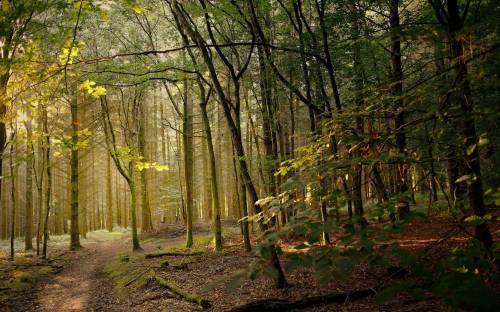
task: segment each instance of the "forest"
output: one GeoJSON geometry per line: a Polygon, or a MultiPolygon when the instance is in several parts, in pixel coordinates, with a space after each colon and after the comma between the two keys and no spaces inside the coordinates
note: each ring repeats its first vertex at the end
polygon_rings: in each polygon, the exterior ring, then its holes
{"type": "Polygon", "coordinates": [[[500,311],[500,130],[500,2],[496,0],[0,0],[0,311],[500,311]]]}

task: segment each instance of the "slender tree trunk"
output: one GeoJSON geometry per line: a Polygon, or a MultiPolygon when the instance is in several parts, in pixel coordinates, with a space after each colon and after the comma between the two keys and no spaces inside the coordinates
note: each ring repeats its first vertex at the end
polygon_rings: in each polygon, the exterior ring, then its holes
{"type": "Polygon", "coordinates": [[[119,178],[117,174],[115,174],[115,189],[116,209],[116,222],[118,226],[123,226],[122,217],[121,197],[121,193],[119,189],[119,178]]]}
{"type": "MultiPolygon", "coordinates": [[[[461,107],[463,113],[462,124],[462,132],[466,151],[464,155],[464,172],[473,178],[467,184],[468,197],[470,206],[475,215],[483,217],[486,213],[486,208],[484,202],[484,194],[482,185],[479,150],[474,115],[474,103],[468,77],[468,72],[465,53],[465,38],[459,34],[452,40],[453,53],[457,61],[456,69],[458,90],[461,107]]],[[[480,241],[488,248],[492,247],[493,242],[491,234],[487,223],[483,223],[476,226],[475,231],[475,237],[480,241]]],[[[458,5],[455,1],[451,0],[448,2],[455,2],[452,8],[449,12],[452,20],[459,18],[458,9],[458,5]]]]}
{"type": "Polygon", "coordinates": [[[25,180],[26,186],[25,195],[26,199],[25,204],[25,211],[26,221],[25,232],[25,250],[32,250],[33,248],[32,240],[33,236],[33,181],[34,151],[33,147],[32,138],[33,133],[31,120],[29,114],[28,118],[25,123],[27,139],[26,149],[27,151],[27,155],[25,180]]]}
{"type": "MultiPolygon", "coordinates": [[[[1,55],[2,59],[0,61],[2,62],[1,67],[2,71],[0,74],[0,176],[3,176],[3,161],[6,144],[7,137],[5,119],[7,111],[7,107],[6,103],[7,97],[7,87],[10,76],[10,61],[8,58],[9,51],[7,50],[8,46],[4,43],[1,49],[1,55]]],[[[5,229],[5,239],[7,236],[7,208],[5,203],[1,209],[3,213],[2,218],[4,226],[1,228],[5,229]]],[[[0,179],[0,199],[1,199],[3,180],[5,179],[0,179]]],[[[2,203],[0,200],[0,206],[2,203]]]]}
{"type": "MultiPolygon", "coordinates": [[[[473,101],[467,77],[467,73],[466,64],[463,64],[458,67],[459,75],[465,75],[458,79],[463,86],[464,98],[461,104],[464,115],[463,120],[463,128],[462,130],[466,151],[464,155],[464,173],[469,175],[473,178],[467,184],[468,197],[470,206],[474,214],[481,217],[485,215],[487,210],[484,201],[484,195],[481,176],[479,148],[477,145],[478,139],[476,132],[475,125],[473,107],[473,101]]],[[[480,241],[488,248],[492,247],[493,242],[491,234],[487,223],[483,223],[476,226],[475,231],[475,237],[480,241]]],[[[463,43],[458,42],[455,49],[464,51],[463,43]]],[[[460,51],[456,57],[466,59],[460,51]]]]}
{"type": "MultiPolygon", "coordinates": [[[[147,171],[144,169],[140,171],[141,189],[141,209],[142,223],[141,230],[146,231],[152,230],[152,219],[149,201],[147,171]]],[[[139,152],[144,159],[143,161],[148,161],[148,156],[146,148],[146,112],[145,103],[141,103],[139,110],[139,152]]]]}
{"type": "MultiPolygon", "coordinates": [[[[392,94],[395,98],[395,105],[396,115],[395,120],[396,142],[396,147],[401,157],[403,157],[407,154],[406,147],[406,137],[405,130],[401,128],[405,123],[405,118],[403,92],[403,76],[401,48],[400,23],[399,6],[400,0],[390,0],[390,14],[389,19],[391,31],[391,53],[392,75],[392,94]]],[[[410,212],[409,201],[406,194],[408,190],[408,165],[401,161],[397,166],[396,176],[397,184],[397,193],[401,196],[396,204],[396,208],[400,219],[405,217],[410,212]]]]}
{"type": "Polygon", "coordinates": [[[131,200],[130,206],[131,212],[132,239],[133,247],[133,251],[141,250],[141,249],[138,237],[137,224],[137,213],[136,186],[133,173],[134,167],[134,163],[132,160],[129,165],[129,169],[130,175],[129,179],[127,180],[130,192],[131,200]]]}
{"type": "MultiPolygon", "coordinates": [[[[37,212],[37,218],[36,241],[36,252],[38,257],[41,251],[40,249],[42,237],[42,230],[43,210],[44,202],[43,198],[44,196],[43,192],[44,188],[45,172],[46,167],[45,164],[45,159],[43,147],[43,141],[39,141],[37,147],[38,161],[37,165],[39,172],[35,172],[36,183],[37,189],[37,203],[38,207],[37,212]]],[[[43,134],[43,114],[42,110],[39,110],[38,119],[38,130],[43,134]]]]}
{"type": "Polygon", "coordinates": [[[14,130],[11,141],[9,163],[10,167],[11,191],[11,211],[10,234],[10,261],[14,261],[15,250],[14,249],[15,234],[16,216],[16,209],[15,182],[16,178],[14,174],[14,165],[13,161],[14,157],[14,144],[13,140],[15,136],[15,130],[14,130]]]}
{"type": "Polygon", "coordinates": [[[185,198],[186,208],[186,247],[189,248],[193,245],[192,221],[193,215],[193,164],[194,159],[193,150],[193,107],[188,95],[189,89],[189,84],[187,80],[185,80],[184,87],[183,116],[183,130],[182,139],[183,143],[184,177],[186,194],[185,198]]]}
{"type": "Polygon", "coordinates": [[[42,257],[45,259],[47,258],[47,244],[49,236],[49,231],[48,224],[51,207],[52,183],[52,172],[50,154],[50,137],[48,133],[48,128],[47,113],[45,110],[45,117],[46,145],[45,149],[47,180],[47,184],[45,200],[46,211],[44,223],[44,228],[42,257]]]}
{"type": "MultiPolygon", "coordinates": [[[[361,46],[357,41],[353,46],[353,62],[354,72],[355,100],[358,111],[363,110],[364,100],[364,72],[361,54],[361,46]]],[[[355,163],[353,167],[352,190],[352,196],[354,211],[358,218],[360,218],[360,223],[364,226],[366,222],[364,219],[364,211],[362,195],[362,183],[363,165],[360,163],[355,163]]],[[[360,36],[361,32],[359,24],[361,16],[365,14],[358,9],[355,5],[353,9],[355,16],[352,26],[353,32],[353,38],[357,38],[360,36]]],[[[364,120],[362,116],[358,115],[354,117],[355,123],[356,133],[358,137],[364,138],[364,120]]],[[[359,146],[354,153],[354,157],[361,157],[362,155],[361,149],[359,146]]]]}
{"type": "Polygon", "coordinates": [[[70,237],[70,249],[73,250],[81,248],[79,236],[80,235],[79,224],[79,152],[77,147],[79,138],[78,137],[79,126],[78,113],[78,108],[77,93],[71,94],[72,98],[71,103],[72,131],[72,143],[70,163],[71,173],[71,214],[70,237]]]}
{"type": "Polygon", "coordinates": [[[107,228],[109,232],[113,232],[113,207],[112,186],[112,179],[111,162],[111,158],[108,152],[107,159],[107,178],[106,189],[107,197],[106,201],[107,205],[107,228]]]}
{"type": "MultiPolygon", "coordinates": [[[[433,6],[438,20],[446,29],[451,39],[452,55],[455,59],[456,83],[454,98],[459,103],[463,115],[461,119],[462,125],[462,133],[465,150],[464,157],[464,173],[471,177],[467,184],[467,188],[469,203],[470,207],[474,214],[481,217],[485,215],[487,211],[484,201],[484,196],[481,175],[479,148],[474,115],[474,101],[468,76],[468,72],[467,59],[465,51],[466,47],[466,41],[465,36],[461,33],[464,27],[464,22],[466,18],[466,12],[462,15],[459,11],[459,4],[457,0],[448,0],[446,3],[446,8],[439,2],[430,1],[433,6]]],[[[492,236],[487,223],[482,223],[475,226],[475,238],[484,244],[486,248],[490,249],[493,244],[492,236]]]]}
{"type": "Polygon", "coordinates": [[[219,193],[217,175],[216,161],[209,118],[208,117],[206,106],[206,101],[200,102],[200,106],[202,117],[203,124],[205,132],[206,142],[208,150],[209,161],[210,179],[212,199],[212,224],[214,233],[215,243],[215,250],[220,251],[222,248],[222,239],[221,216],[220,198],[219,193]]]}
{"type": "MultiPolygon", "coordinates": [[[[450,197],[453,201],[453,208],[463,210],[464,202],[463,202],[466,191],[462,185],[455,183],[456,180],[460,177],[459,168],[459,164],[456,145],[456,136],[453,130],[456,126],[454,123],[445,129],[444,138],[447,142],[446,151],[446,167],[450,197]]],[[[444,56],[439,45],[434,46],[435,63],[437,74],[443,73],[445,70],[444,56]]],[[[445,88],[445,82],[442,78],[438,83],[438,88],[445,88]]],[[[441,90],[439,89],[436,91],[441,92],[441,90]]]]}

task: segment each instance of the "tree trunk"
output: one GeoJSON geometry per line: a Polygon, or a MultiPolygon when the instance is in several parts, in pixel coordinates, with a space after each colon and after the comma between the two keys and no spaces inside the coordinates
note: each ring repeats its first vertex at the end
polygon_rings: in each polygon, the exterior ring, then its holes
{"type": "MultiPolygon", "coordinates": [[[[361,56],[361,45],[356,41],[353,46],[353,60],[354,74],[355,100],[358,111],[363,110],[364,100],[364,71],[361,56]]],[[[352,190],[352,198],[354,211],[362,225],[365,225],[364,216],[364,211],[362,195],[362,183],[363,165],[360,163],[355,163],[353,167],[352,190]]],[[[354,5],[353,12],[355,16],[352,26],[353,38],[358,38],[361,34],[359,23],[362,15],[364,17],[364,12],[359,12],[358,8],[354,5]]],[[[363,140],[364,138],[364,119],[359,115],[355,116],[355,123],[356,135],[363,140]]],[[[361,146],[358,146],[354,153],[354,157],[362,157],[361,146]]]]}
{"type": "Polygon", "coordinates": [[[111,162],[111,158],[109,154],[107,156],[107,178],[106,189],[107,197],[106,201],[107,205],[107,228],[109,232],[113,232],[113,207],[112,186],[112,181],[111,162]]]}
{"type": "MultiPolygon", "coordinates": [[[[454,37],[452,44],[454,56],[457,62],[456,68],[458,92],[457,98],[460,99],[460,103],[463,114],[462,125],[462,132],[466,151],[464,155],[464,173],[472,177],[467,186],[469,202],[471,208],[475,215],[483,217],[486,213],[486,208],[484,202],[484,196],[482,184],[480,164],[480,159],[477,134],[475,125],[473,101],[472,94],[468,77],[468,72],[465,53],[465,38],[457,33],[451,33],[454,37]]],[[[487,223],[483,223],[475,227],[475,237],[480,241],[488,248],[492,247],[493,242],[491,234],[487,223]]],[[[451,4],[448,4],[450,17],[450,21],[458,21],[459,17],[457,1],[450,0],[451,4]]],[[[455,30],[458,32],[463,26],[455,30]]],[[[449,25],[454,28],[456,25],[449,25]]]]}
{"type": "Polygon", "coordinates": [[[184,181],[186,193],[185,192],[186,214],[186,247],[189,248],[193,245],[192,221],[193,215],[193,164],[194,159],[193,150],[193,107],[189,97],[189,83],[185,79],[184,86],[183,115],[182,137],[183,147],[183,151],[184,181]]]}
{"type": "Polygon", "coordinates": [[[132,235],[133,249],[134,251],[141,250],[138,237],[137,226],[137,213],[136,186],[133,173],[135,169],[135,164],[132,160],[129,164],[129,169],[130,175],[128,180],[127,180],[130,192],[131,200],[130,207],[131,217],[132,235]]]}
{"type": "Polygon", "coordinates": [[[44,112],[45,118],[44,117],[45,126],[44,124],[46,139],[45,155],[46,161],[47,185],[45,199],[45,203],[46,211],[44,223],[43,243],[42,256],[45,260],[47,257],[47,244],[48,240],[49,232],[48,224],[51,207],[52,183],[52,172],[50,154],[50,138],[48,129],[47,112],[44,112]]]}
{"type": "Polygon", "coordinates": [[[10,260],[14,262],[14,256],[15,252],[14,247],[15,234],[16,216],[16,209],[15,182],[16,178],[14,174],[14,165],[13,160],[15,156],[14,153],[14,144],[13,140],[15,136],[15,130],[12,135],[11,143],[10,148],[10,154],[9,161],[11,185],[11,211],[10,234],[10,260]]]}
{"type": "Polygon", "coordinates": [[[78,118],[78,104],[76,90],[69,96],[72,96],[71,105],[72,129],[72,135],[71,156],[70,160],[71,174],[71,215],[70,238],[70,249],[73,250],[81,248],[79,237],[80,233],[79,226],[79,158],[79,152],[77,148],[78,144],[78,133],[80,124],[78,118]]]}
{"type": "Polygon", "coordinates": [[[217,172],[215,155],[212,137],[211,129],[206,107],[206,101],[201,101],[200,106],[205,134],[206,139],[206,143],[208,151],[209,160],[210,180],[212,199],[211,206],[212,204],[212,225],[214,234],[215,246],[215,250],[220,251],[222,248],[222,239],[221,216],[221,211],[217,177],[217,172]]]}
{"type": "MultiPolygon", "coordinates": [[[[142,231],[147,231],[152,230],[152,219],[149,201],[148,184],[147,173],[146,169],[140,170],[141,190],[141,207],[142,225],[141,227],[142,231]]],[[[141,103],[139,110],[139,154],[145,158],[141,161],[148,161],[148,157],[146,149],[146,122],[145,103],[141,103]]]]}
{"type": "MultiPolygon", "coordinates": [[[[1,61],[2,61],[1,67],[2,71],[0,74],[0,176],[3,176],[3,161],[6,144],[7,137],[5,119],[7,111],[6,101],[7,99],[7,87],[10,76],[10,62],[8,59],[8,55],[9,51],[4,51],[5,46],[6,48],[5,42],[2,46],[2,57],[1,61]]],[[[3,213],[2,218],[5,231],[5,239],[7,236],[7,208],[4,204],[1,210],[3,213]]],[[[0,198],[1,200],[2,189],[3,179],[0,179],[0,198]]],[[[2,204],[0,201],[0,206],[2,204]]]]}
{"type": "MultiPolygon", "coordinates": [[[[474,103],[468,75],[467,59],[465,51],[466,47],[465,37],[461,32],[464,27],[464,22],[466,18],[466,14],[460,14],[459,9],[459,5],[457,0],[448,0],[446,3],[446,10],[441,3],[431,2],[435,11],[437,19],[446,29],[451,39],[452,55],[455,59],[456,85],[453,99],[460,103],[460,107],[463,115],[461,119],[462,125],[462,133],[465,150],[464,157],[464,173],[470,177],[467,183],[467,188],[469,203],[470,207],[474,214],[481,217],[485,215],[487,211],[484,201],[484,196],[481,175],[479,149],[474,116],[474,103]]],[[[492,236],[487,223],[485,222],[475,226],[475,238],[484,244],[487,249],[491,248],[493,241],[492,236]]]]}
{"type": "Polygon", "coordinates": [[[33,236],[33,180],[34,152],[32,140],[33,131],[32,128],[32,123],[29,114],[29,109],[28,111],[28,118],[25,123],[27,139],[26,149],[27,153],[26,170],[25,180],[26,186],[25,195],[26,199],[25,206],[25,215],[26,219],[25,234],[25,250],[32,250],[33,248],[32,240],[33,236]]]}
{"type": "MultiPolygon", "coordinates": [[[[391,49],[392,81],[392,86],[391,90],[392,94],[395,98],[395,126],[396,136],[395,143],[400,157],[405,157],[407,153],[406,148],[406,137],[405,130],[401,128],[405,123],[405,118],[403,92],[403,76],[401,48],[400,25],[399,4],[400,0],[390,0],[390,13],[389,20],[391,32],[391,49]]],[[[401,161],[397,166],[396,174],[397,188],[397,192],[400,197],[396,205],[397,212],[400,219],[404,218],[410,211],[409,202],[407,197],[408,185],[408,165],[401,161]]]]}

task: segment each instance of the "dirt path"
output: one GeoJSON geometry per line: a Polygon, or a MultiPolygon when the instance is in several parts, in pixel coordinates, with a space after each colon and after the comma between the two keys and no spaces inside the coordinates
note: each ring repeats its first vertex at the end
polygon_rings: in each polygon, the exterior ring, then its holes
{"type": "MultiPolygon", "coordinates": [[[[131,254],[131,240],[129,236],[121,239],[97,241],[86,244],[81,250],[69,253],[70,263],[63,270],[57,273],[52,273],[40,280],[35,287],[23,293],[13,301],[13,305],[4,309],[0,306],[0,312],[7,311],[34,311],[38,312],[81,311],[107,311],[114,312],[137,311],[158,311],[158,306],[146,306],[142,305],[150,299],[146,296],[146,300],[138,300],[132,296],[118,299],[115,293],[115,284],[104,271],[106,267],[118,254],[131,254]]],[[[182,244],[184,240],[183,232],[174,231],[157,235],[170,238],[159,241],[155,240],[141,243],[144,252],[151,252],[163,247],[182,244]]],[[[165,293],[164,289],[161,289],[162,296],[181,303],[183,301],[165,293]]]]}
{"type": "Polygon", "coordinates": [[[116,299],[113,293],[113,285],[107,278],[104,272],[106,265],[112,258],[121,253],[128,252],[130,248],[129,239],[121,239],[119,240],[107,241],[89,244],[79,251],[71,265],[39,287],[31,306],[27,308],[27,311],[44,311],[48,312],[57,311],[127,311],[126,307],[119,303],[116,299]]]}

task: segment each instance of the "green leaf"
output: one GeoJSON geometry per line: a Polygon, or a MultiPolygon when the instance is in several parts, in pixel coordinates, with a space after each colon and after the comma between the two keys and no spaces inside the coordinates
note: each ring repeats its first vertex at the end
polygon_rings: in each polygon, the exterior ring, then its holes
{"type": "Polygon", "coordinates": [[[268,260],[272,257],[271,256],[270,250],[268,246],[263,245],[261,246],[260,247],[260,253],[261,257],[267,260],[268,260]]]}
{"type": "Polygon", "coordinates": [[[455,183],[460,183],[462,182],[471,180],[471,176],[469,175],[465,175],[461,177],[456,180],[455,183]]]}
{"type": "Polygon", "coordinates": [[[294,249],[299,250],[305,249],[310,247],[310,245],[306,243],[301,243],[303,244],[300,244],[294,247],[294,249]]]}
{"type": "Polygon", "coordinates": [[[473,144],[469,146],[468,146],[466,151],[467,155],[471,155],[475,150],[477,146],[477,144],[473,144]]]}

